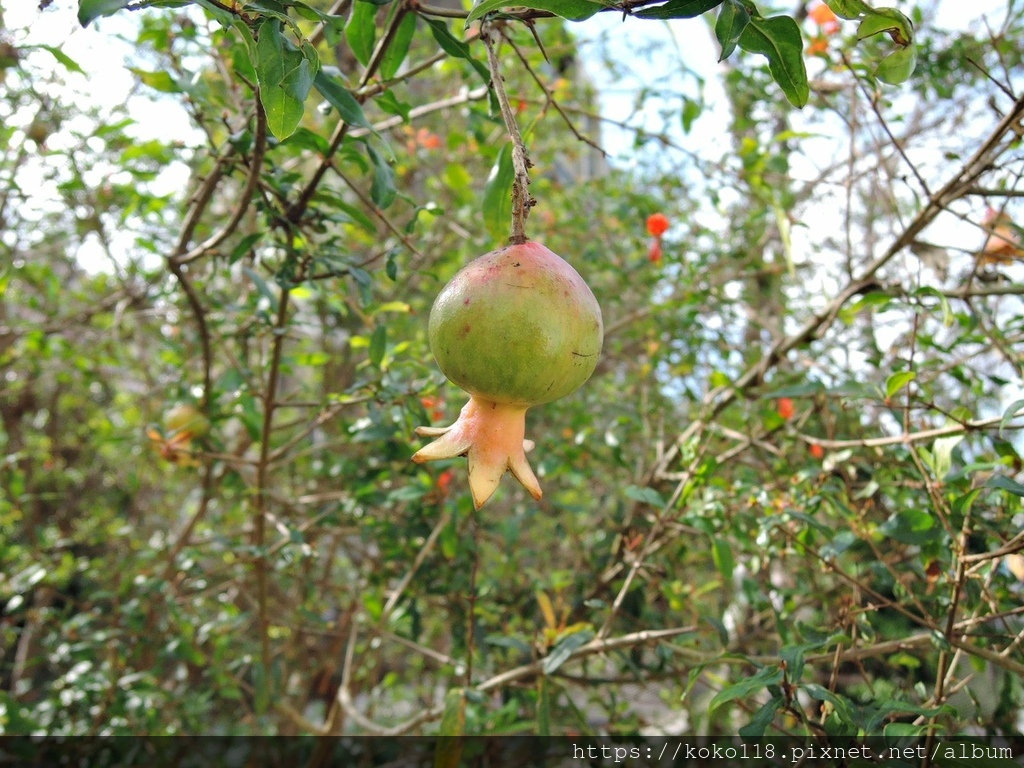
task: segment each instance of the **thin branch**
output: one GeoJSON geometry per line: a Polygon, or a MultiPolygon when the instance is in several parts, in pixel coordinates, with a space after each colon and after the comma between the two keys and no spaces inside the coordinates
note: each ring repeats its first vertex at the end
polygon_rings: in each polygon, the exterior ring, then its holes
{"type": "Polygon", "coordinates": [[[399,227],[395,225],[385,213],[334,163],[332,158],[328,164],[335,173],[350,189],[360,200],[385,226],[410,252],[420,259],[425,259],[424,254],[416,247],[399,227]]]}
{"type": "Polygon", "coordinates": [[[257,96],[256,117],[256,130],[252,155],[246,184],[237,202],[231,217],[224,227],[200,244],[185,253],[175,256],[174,260],[180,264],[187,264],[202,257],[223,243],[237,228],[248,211],[258,183],[266,148],[267,134],[266,116],[261,103],[257,96]]]}
{"type": "Polygon", "coordinates": [[[553,107],[562,118],[565,124],[577,140],[586,144],[602,154],[605,158],[609,154],[599,145],[588,137],[580,133],[551,91],[530,65],[528,59],[502,29],[501,35],[509,44],[519,59],[523,67],[545,95],[545,110],[548,105],[553,107]]]}
{"type": "MultiPolygon", "coordinates": [[[[855,448],[859,447],[874,448],[892,445],[904,445],[921,442],[943,437],[977,431],[982,431],[1000,425],[1002,420],[999,416],[987,419],[974,421],[970,421],[922,431],[884,437],[843,440],[831,440],[800,434],[799,438],[810,445],[818,445],[824,448],[835,449],[855,448]]],[[[1024,426],[1006,425],[1002,429],[1020,429],[1024,426]]]]}
{"type": "Polygon", "coordinates": [[[494,30],[488,28],[481,35],[486,45],[491,80],[512,145],[512,161],[514,172],[514,178],[512,188],[512,218],[509,242],[513,244],[520,244],[526,241],[525,225],[530,209],[536,202],[529,194],[528,187],[530,183],[529,170],[531,163],[507,96],[496,47],[494,30]]]}

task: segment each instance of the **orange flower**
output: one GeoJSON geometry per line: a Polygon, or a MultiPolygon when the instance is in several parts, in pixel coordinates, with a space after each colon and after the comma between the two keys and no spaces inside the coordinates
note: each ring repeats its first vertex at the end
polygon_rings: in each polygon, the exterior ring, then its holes
{"type": "Polygon", "coordinates": [[[828,40],[824,37],[816,37],[808,45],[806,51],[807,55],[825,55],[828,51],[828,40]]]}
{"type": "Polygon", "coordinates": [[[809,448],[811,455],[817,460],[821,460],[824,456],[824,451],[823,447],[819,444],[810,444],[809,448]]]}
{"type": "Polygon", "coordinates": [[[443,494],[447,494],[448,490],[453,478],[454,474],[452,470],[444,470],[438,477],[436,481],[436,485],[443,494]]]}
{"type": "Polygon", "coordinates": [[[441,139],[435,134],[425,128],[422,128],[417,131],[416,140],[420,147],[427,149],[439,149],[442,145],[441,139]]]}
{"type": "Polygon", "coordinates": [[[665,215],[661,213],[656,213],[648,216],[646,223],[648,233],[655,237],[659,237],[665,233],[669,227],[669,221],[665,215]]]}
{"type": "Polygon", "coordinates": [[[445,409],[444,399],[440,397],[430,396],[424,396],[420,398],[421,405],[430,412],[430,416],[433,421],[438,421],[444,418],[445,414],[445,409]]]}
{"type": "Polygon", "coordinates": [[[823,2],[819,2],[809,10],[808,15],[821,29],[824,34],[831,35],[839,31],[841,24],[840,20],[832,10],[823,2]]]}
{"type": "Polygon", "coordinates": [[[1021,246],[1021,239],[1020,234],[1012,219],[1007,213],[989,207],[982,221],[982,225],[989,234],[979,255],[982,264],[1009,264],[1015,259],[1024,259],[1024,250],[1021,246]]]}
{"type": "Polygon", "coordinates": [[[777,411],[778,413],[783,419],[788,420],[794,416],[795,412],[795,407],[791,398],[783,397],[778,400],[777,411]]]}

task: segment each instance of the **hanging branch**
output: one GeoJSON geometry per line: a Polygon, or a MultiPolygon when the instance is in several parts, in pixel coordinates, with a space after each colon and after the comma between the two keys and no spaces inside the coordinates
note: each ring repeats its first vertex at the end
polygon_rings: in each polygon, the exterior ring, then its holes
{"type": "Polygon", "coordinates": [[[512,188],[512,219],[509,243],[518,245],[526,242],[525,224],[530,208],[537,203],[528,193],[530,162],[527,151],[505,91],[496,48],[495,35],[486,25],[480,34],[487,47],[489,68],[492,83],[508,133],[513,145],[512,158],[514,177],[512,188]]]}

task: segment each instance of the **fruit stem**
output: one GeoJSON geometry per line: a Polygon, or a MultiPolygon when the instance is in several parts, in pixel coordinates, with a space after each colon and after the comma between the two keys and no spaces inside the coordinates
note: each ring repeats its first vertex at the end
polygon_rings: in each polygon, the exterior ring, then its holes
{"type": "Polygon", "coordinates": [[[531,207],[536,204],[536,200],[529,195],[528,186],[530,182],[528,170],[532,165],[505,90],[495,43],[496,32],[492,29],[489,23],[485,23],[480,34],[487,47],[489,68],[491,75],[491,82],[513,147],[512,156],[514,175],[512,190],[512,217],[509,243],[516,245],[526,242],[525,223],[531,207]]]}

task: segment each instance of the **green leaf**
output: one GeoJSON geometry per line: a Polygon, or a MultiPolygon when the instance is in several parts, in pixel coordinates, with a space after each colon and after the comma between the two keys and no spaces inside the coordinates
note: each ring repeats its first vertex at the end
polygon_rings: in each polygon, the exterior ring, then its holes
{"type": "Polygon", "coordinates": [[[1003,430],[1012,420],[1020,415],[1024,415],[1024,399],[1019,399],[1010,404],[1005,410],[1000,422],[999,435],[1001,436],[1003,430]]]}
{"type": "Polygon", "coordinates": [[[373,127],[367,119],[358,100],[342,84],[339,71],[333,67],[323,67],[316,75],[314,79],[314,85],[321,95],[337,110],[340,117],[348,124],[373,131],[373,127]]]}
{"type": "Polygon", "coordinates": [[[720,5],[723,0],[671,0],[666,4],[652,8],[646,8],[635,13],[636,17],[650,19],[665,19],[692,18],[702,14],[720,5]]]}
{"type": "Polygon", "coordinates": [[[353,3],[349,21],[345,28],[345,36],[350,48],[357,59],[363,66],[367,65],[372,54],[376,37],[376,8],[372,3],[357,1],[353,3]]]}
{"type": "Polygon", "coordinates": [[[933,726],[928,724],[915,725],[911,723],[890,722],[883,725],[883,734],[887,739],[898,738],[914,738],[926,735],[933,726]]]}
{"type": "Polygon", "coordinates": [[[936,439],[933,444],[932,453],[934,460],[934,472],[936,479],[942,480],[949,472],[952,466],[952,450],[962,441],[964,436],[961,434],[936,439]]]}
{"type": "Polygon", "coordinates": [[[912,704],[908,702],[893,699],[883,701],[865,724],[862,719],[859,725],[868,733],[874,733],[880,724],[889,719],[892,714],[912,714],[927,717],[934,717],[949,713],[956,714],[956,710],[951,704],[945,704],[937,708],[928,708],[912,704]]]}
{"type": "MultiPolygon", "coordinates": [[[[78,63],[58,48],[43,44],[37,44],[33,45],[27,45],[20,48],[21,51],[34,50],[43,50],[49,53],[62,65],[69,71],[81,74],[86,74],[78,63]]],[[[86,22],[82,22],[84,27],[86,22]]]]}
{"type": "Polygon", "coordinates": [[[1004,490],[1019,497],[1024,497],[1024,485],[1013,480],[1003,475],[995,475],[986,482],[986,487],[1004,490]]]}
{"type": "Polygon", "coordinates": [[[778,696],[771,699],[759,709],[746,725],[742,726],[738,732],[741,737],[745,739],[759,739],[763,737],[766,729],[774,719],[775,715],[783,703],[783,696],[778,696]]]}
{"type": "Polygon", "coordinates": [[[937,299],[943,313],[943,323],[946,328],[952,327],[955,319],[949,302],[947,297],[935,287],[931,286],[924,286],[915,290],[912,295],[915,297],[920,296],[932,296],[937,299]]]}
{"type": "Polygon", "coordinates": [[[688,135],[695,121],[701,114],[703,110],[701,103],[684,95],[683,100],[683,107],[681,113],[681,121],[684,132],[688,135]]]}
{"type": "Polygon", "coordinates": [[[739,46],[749,52],[763,54],[768,60],[769,70],[774,80],[782,89],[790,103],[797,107],[804,107],[809,97],[809,89],[802,48],[802,40],[799,28],[795,21],[786,15],[767,18],[752,17],[740,36],[739,46]]]}
{"type": "Polygon", "coordinates": [[[162,71],[150,72],[130,67],[130,71],[138,77],[143,84],[160,92],[169,93],[176,93],[182,91],[178,84],[167,71],[162,71]]]}
{"type": "Polygon", "coordinates": [[[387,90],[376,97],[375,102],[381,109],[390,114],[401,117],[403,122],[409,122],[412,105],[398,100],[393,91],[387,90]]]}
{"type": "Polygon", "coordinates": [[[890,53],[880,61],[874,73],[877,78],[890,85],[898,85],[908,80],[916,69],[916,47],[914,43],[890,53]]]}
{"type": "Polygon", "coordinates": [[[712,711],[723,704],[738,698],[748,698],[769,686],[778,684],[783,678],[783,671],[776,667],[765,667],[752,676],[727,687],[717,693],[708,704],[708,712],[712,711]]]}
{"type": "Polygon", "coordinates": [[[512,7],[545,10],[570,21],[581,21],[591,17],[603,8],[602,4],[585,0],[520,0],[514,3],[507,0],[481,0],[471,11],[466,21],[467,25],[486,14],[503,7],[512,7]]]}
{"type": "Polygon", "coordinates": [[[300,51],[301,60],[297,60],[297,65],[285,74],[281,82],[281,86],[293,99],[304,104],[313,86],[314,78],[319,69],[319,59],[312,46],[305,44],[300,51]]]}
{"type": "Polygon", "coordinates": [[[537,683],[538,690],[537,695],[536,719],[537,723],[536,730],[536,735],[546,737],[551,736],[551,713],[550,690],[551,682],[547,676],[538,676],[537,683]]]}
{"type": "Polygon", "coordinates": [[[261,231],[245,236],[234,248],[229,257],[229,263],[233,264],[249,253],[255,244],[261,240],[264,235],[261,231]]]}
{"type": "Polygon", "coordinates": [[[128,5],[129,0],[80,0],[78,14],[78,19],[81,25],[85,27],[96,18],[109,16],[124,8],[128,5]]]}
{"type": "Polygon", "coordinates": [[[873,10],[869,5],[861,0],[825,0],[825,4],[838,16],[845,19],[856,19],[862,14],[870,14],[873,10]]]}
{"type": "Polygon", "coordinates": [[[246,11],[254,11],[267,18],[271,18],[279,20],[284,25],[294,26],[293,20],[289,17],[287,9],[284,5],[274,0],[249,0],[244,4],[246,11]]]}
{"type": "Polygon", "coordinates": [[[288,137],[298,126],[304,111],[304,99],[314,80],[310,76],[308,59],[283,36],[279,19],[268,18],[259,28],[255,51],[256,55],[255,67],[260,87],[260,99],[265,111],[268,127],[275,137],[282,140],[288,137]]]}
{"type": "Polygon", "coordinates": [[[435,751],[434,768],[457,768],[461,760],[463,742],[458,738],[451,738],[465,735],[466,715],[466,697],[464,689],[457,688],[448,691],[445,697],[445,703],[444,710],[438,733],[442,738],[438,739],[435,751]]]}
{"type": "Polygon", "coordinates": [[[812,697],[819,701],[826,701],[833,705],[836,714],[843,723],[850,725],[857,725],[857,716],[853,704],[847,699],[817,684],[808,684],[801,687],[812,697]]]}
{"type": "Polygon", "coordinates": [[[744,30],[750,21],[750,16],[745,7],[736,0],[727,0],[722,6],[715,27],[715,33],[722,49],[719,61],[727,59],[734,51],[744,30]]]}
{"type": "Polygon", "coordinates": [[[367,150],[373,163],[374,171],[370,192],[371,199],[382,209],[388,208],[393,202],[397,194],[394,172],[387,160],[367,144],[367,150]]]}
{"type": "Polygon", "coordinates": [[[906,508],[892,514],[878,529],[881,534],[905,544],[914,545],[919,545],[935,539],[941,535],[941,528],[935,524],[933,517],[926,511],[914,508],[906,508]]]}
{"type": "Polygon", "coordinates": [[[905,387],[916,378],[916,372],[912,371],[902,371],[893,374],[887,379],[886,386],[886,397],[891,398],[905,387]]]}
{"type": "Polygon", "coordinates": [[[374,366],[379,368],[383,359],[386,350],[387,328],[385,324],[378,324],[374,329],[370,342],[368,354],[370,361],[374,366]]]}
{"type": "Polygon", "coordinates": [[[379,71],[382,78],[388,80],[394,77],[407,55],[416,30],[418,16],[414,13],[406,13],[399,25],[394,37],[381,60],[379,71]]]}
{"type": "Polygon", "coordinates": [[[507,237],[511,224],[511,194],[514,178],[514,172],[512,160],[512,145],[509,141],[502,148],[486,182],[482,202],[482,212],[485,226],[495,241],[503,241],[507,237]]]}
{"type": "Polygon", "coordinates": [[[631,485],[624,488],[624,495],[628,498],[632,500],[647,504],[656,508],[663,508],[665,505],[665,500],[654,488],[631,485]]]}
{"type": "Polygon", "coordinates": [[[589,643],[594,636],[594,632],[590,630],[584,630],[572,634],[562,639],[542,662],[542,669],[545,675],[551,675],[570,658],[573,652],[589,643]]]}
{"type": "Polygon", "coordinates": [[[424,18],[430,27],[433,36],[438,44],[445,52],[454,57],[467,60],[481,76],[486,84],[490,82],[490,73],[486,66],[471,55],[469,45],[453,36],[444,22],[437,19],[424,18]]]}
{"type": "Polygon", "coordinates": [[[327,155],[329,151],[329,145],[325,138],[314,132],[304,127],[299,127],[284,143],[289,145],[311,150],[317,152],[323,156],[327,155]]]}
{"type": "Polygon", "coordinates": [[[726,584],[731,584],[735,569],[735,562],[731,547],[727,540],[719,538],[712,538],[712,556],[713,562],[726,584]]]}
{"type": "Polygon", "coordinates": [[[911,46],[914,38],[913,26],[910,20],[899,11],[893,8],[881,8],[872,10],[861,22],[858,28],[857,35],[858,41],[880,33],[888,33],[897,45],[904,47],[911,46]]]}

